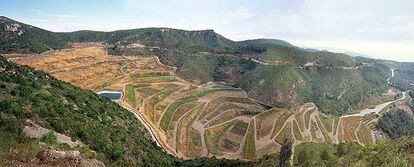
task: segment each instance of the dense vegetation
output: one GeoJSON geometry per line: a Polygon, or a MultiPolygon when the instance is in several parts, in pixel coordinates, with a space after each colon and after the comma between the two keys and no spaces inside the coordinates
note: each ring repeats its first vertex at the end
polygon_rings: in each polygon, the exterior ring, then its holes
{"type": "Polygon", "coordinates": [[[398,166],[402,167],[407,166],[411,166],[414,162],[414,156],[412,151],[414,144],[413,138],[402,138],[392,141],[384,141],[367,147],[363,147],[356,143],[342,143],[335,145],[312,143],[307,143],[299,145],[295,147],[294,166],[366,166],[398,166]]]}
{"type": "Polygon", "coordinates": [[[379,126],[389,137],[393,138],[397,138],[403,136],[414,136],[414,116],[405,112],[405,111],[398,109],[393,109],[393,111],[388,112],[383,115],[380,119],[379,122],[379,126]]]}
{"type": "Polygon", "coordinates": [[[238,43],[245,45],[249,45],[258,46],[258,44],[272,44],[282,46],[291,47],[295,47],[295,46],[285,41],[276,39],[252,39],[254,40],[249,40],[241,41],[238,43]]]}
{"type": "Polygon", "coordinates": [[[397,70],[395,72],[395,77],[390,81],[397,84],[395,85],[402,90],[413,89],[414,83],[414,74],[413,76],[414,70],[414,63],[399,63],[398,66],[397,70]]]}
{"type": "Polygon", "coordinates": [[[11,53],[9,52],[18,53],[41,53],[53,49],[60,49],[70,47],[66,44],[69,42],[81,42],[86,41],[91,42],[98,41],[102,41],[106,38],[106,34],[104,32],[84,31],[80,31],[69,33],[56,33],[45,30],[29,25],[23,24],[2,16],[0,16],[0,53],[11,53]],[[6,32],[6,27],[11,27],[16,29],[8,29],[6,32]]]}
{"type": "Polygon", "coordinates": [[[410,90],[412,91],[409,91],[408,95],[412,98],[414,98],[414,90],[410,90]]]}

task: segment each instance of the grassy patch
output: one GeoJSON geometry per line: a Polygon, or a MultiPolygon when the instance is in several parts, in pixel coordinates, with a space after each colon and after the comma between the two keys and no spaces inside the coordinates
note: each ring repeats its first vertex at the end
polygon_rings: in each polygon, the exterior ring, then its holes
{"type": "Polygon", "coordinates": [[[135,88],[134,86],[130,85],[126,85],[125,88],[125,96],[127,103],[134,107],[135,107],[136,103],[135,88]]]}
{"type": "Polygon", "coordinates": [[[206,143],[210,154],[214,155],[218,155],[220,146],[219,145],[219,141],[223,138],[224,134],[232,127],[231,125],[235,122],[230,122],[215,128],[214,129],[210,129],[206,131],[205,135],[206,137],[206,143]]]}
{"type": "Polygon", "coordinates": [[[299,141],[303,141],[303,139],[298,125],[297,124],[297,123],[294,119],[293,124],[293,130],[295,137],[295,139],[299,141]]]}
{"type": "Polygon", "coordinates": [[[170,124],[172,115],[173,115],[180,105],[191,102],[198,100],[197,99],[202,97],[210,93],[217,92],[221,91],[228,90],[227,88],[211,88],[200,91],[199,91],[189,96],[184,97],[180,99],[176,100],[171,104],[168,107],[165,111],[165,112],[162,118],[161,119],[160,125],[162,129],[167,130],[168,130],[169,124],[170,124]]]}
{"type": "Polygon", "coordinates": [[[378,118],[378,115],[374,113],[366,115],[363,117],[363,122],[369,122],[376,118],[378,118]]]}
{"type": "Polygon", "coordinates": [[[317,128],[316,127],[316,123],[313,121],[311,122],[312,124],[310,129],[311,133],[312,139],[315,140],[317,139],[316,132],[317,128]]]}
{"type": "Polygon", "coordinates": [[[53,145],[51,146],[57,145],[57,140],[56,136],[53,131],[51,131],[49,132],[43,136],[42,136],[40,140],[43,142],[47,143],[49,145],[53,145]]]}
{"type": "Polygon", "coordinates": [[[332,123],[332,119],[328,118],[330,117],[320,115],[319,119],[321,122],[323,126],[326,130],[328,132],[332,132],[332,125],[333,127],[332,123]]]}
{"type": "Polygon", "coordinates": [[[272,115],[279,113],[277,112],[281,111],[281,110],[277,108],[273,108],[271,109],[266,111],[255,116],[256,126],[256,133],[257,131],[256,135],[258,135],[255,137],[259,138],[261,135],[262,122],[265,118],[273,116],[272,117],[274,116],[272,115]]]}
{"type": "Polygon", "coordinates": [[[295,147],[294,162],[294,166],[338,166],[338,159],[339,158],[334,155],[336,153],[336,149],[333,145],[314,143],[304,143],[295,147]]]}
{"type": "Polygon", "coordinates": [[[334,120],[334,129],[333,134],[336,135],[337,133],[339,123],[340,119],[339,117],[335,117],[334,120]]]}
{"type": "Polygon", "coordinates": [[[146,77],[136,78],[134,81],[134,82],[139,83],[156,83],[167,82],[171,82],[178,81],[177,77],[173,76],[160,76],[156,77],[146,77]]]}
{"type": "Polygon", "coordinates": [[[161,120],[160,125],[163,130],[167,130],[170,129],[169,127],[171,120],[171,119],[173,115],[181,105],[187,103],[192,102],[197,100],[197,98],[189,96],[175,101],[171,104],[168,107],[165,111],[165,112],[161,120]]]}
{"type": "Polygon", "coordinates": [[[249,124],[242,121],[237,121],[234,125],[230,131],[231,132],[240,136],[244,136],[246,132],[248,129],[249,124]]]}
{"type": "Polygon", "coordinates": [[[161,90],[158,94],[153,96],[147,100],[145,104],[144,103],[145,113],[154,121],[152,122],[157,122],[157,117],[155,117],[155,111],[154,107],[157,103],[161,101],[171,94],[179,90],[181,88],[177,86],[169,86],[171,87],[167,87],[161,90]]]}
{"type": "Polygon", "coordinates": [[[365,124],[362,124],[358,130],[357,129],[356,134],[358,137],[359,141],[365,145],[366,146],[370,145],[371,144],[372,144],[371,136],[371,132],[367,127],[365,124]]]}
{"type": "Polygon", "coordinates": [[[243,151],[243,158],[248,159],[253,159],[255,156],[256,149],[255,146],[254,129],[254,121],[251,121],[248,129],[244,146],[243,151]]]}
{"type": "Polygon", "coordinates": [[[320,117],[316,117],[316,121],[318,126],[319,126],[319,128],[323,135],[325,140],[329,145],[330,143],[331,145],[332,141],[323,125],[322,124],[320,119],[318,118],[320,117]]]}
{"type": "Polygon", "coordinates": [[[189,131],[189,136],[192,144],[198,147],[201,147],[202,146],[201,139],[201,135],[192,128],[190,128],[189,131]]]}
{"type": "Polygon", "coordinates": [[[287,123],[286,125],[278,135],[276,136],[275,141],[280,144],[282,144],[286,139],[293,140],[292,131],[292,122],[287,123]]]}
{"type": "Polygon", "coordinates": [[[309,128],[310,116],[314,111],[315,113],[316,109],[311,109],[313,110],[307,111],[305,113],[305,125],[308,130],[309,128]]]}
{"type": "Polygon", "coordinates": [[[130,76],[133,78],[151,77],[167,76],[170,76],[170,73],[168,72],[150,72],[146,73],[139,73],[131,74],[130,76]]]}
{"type": "Polygon", "coordinates": [[[272,138],[278,133],[285,123],[286,121],[293,113],[289,111],[283,111],[283,113],[277,117],[277,119],[275,123],[272,135],[272,138]]]}
{"type": "Polygon", "coordinates": [[[190,157],[192,156],[196,157],[201,156],[201,146],[199,146],[198,147],[199,142],[200,144],[201,145],[201,137],[205,137],[203,136],[202,136],[195,130],[190,126],[194,121],[197,116],[201,112],[203,107],[204,107],[204,104],[200,104],[191,110],[188,114],[184,115],[183,119],[178,123],[178,127],[176,137],[177,148],[183,152],[184,152],[186,156],[190,157]]]}
{"type": "Polygon", "coordinates": [[[301,129],[305,129],[305,126],[303,118],[304,119],[303,117],[304,113],[302,112],[298,113],[295,115],[295,117],[297,122],[300,128],[301,129]]]}

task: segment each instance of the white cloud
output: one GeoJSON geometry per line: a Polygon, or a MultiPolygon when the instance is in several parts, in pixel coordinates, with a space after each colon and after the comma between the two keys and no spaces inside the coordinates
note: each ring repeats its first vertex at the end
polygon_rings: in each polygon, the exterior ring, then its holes
{"type": "Polygon", "coordinates": [[[64,21],[70,19],[81,18],[80,16],[65,14],[56,14],[54,15],[50,15],[53,17],[58,21],[64,21]]]}
{"type": "Polygon", "coordinates": [[[334,40],[336,41],[328,40],[318,40],[296,39],[291,39],[290,42],[301,47],[312,48],[326,49],[335,52],[339,51],[337,50],[351,51],[366,55],[380,59],[386,59],[390,60],[401,61],[414,62],[414,51],[411,46],[414,46],[414,41],[393,42],[385,41],[342,41],[334,40]]]}
{"type": "Polygon", "coordinates": [[[222,21],[223,24],[229,24],[237,20],[244,19],[249,19],[253,17],[253,13],[246,7],[240,7],[232,11],[227,12],[223,18],[222,21]]]}

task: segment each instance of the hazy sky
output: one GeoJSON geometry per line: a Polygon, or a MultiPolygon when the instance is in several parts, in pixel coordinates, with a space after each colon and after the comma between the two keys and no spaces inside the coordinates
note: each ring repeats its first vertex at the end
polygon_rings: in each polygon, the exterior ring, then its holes
{"type": "Polygon", "coordinates": [[[324,48],[334,51],[351,51],[377,58],[414,62],[414,0],[150,0],[146,1],[136,0],[6,0],[0,0],[0,14],[22,22],[30,24],[53,31],[96,30],[106,30],[104,31],[148,27],[168,27],[192,30],[207,29],[213,29],[224,36],[233,40],[240,40],[256,38],[273,38],[282,39],[302,47],[324,48]]]}

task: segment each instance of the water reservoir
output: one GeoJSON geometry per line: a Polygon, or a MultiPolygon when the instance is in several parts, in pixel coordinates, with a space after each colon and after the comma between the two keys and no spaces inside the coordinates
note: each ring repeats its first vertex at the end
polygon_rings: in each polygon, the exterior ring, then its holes
{"type": "Polygon", "coordinates": [[[119,100],[121,99],[123,94],[122,92],[112,91],[101,91],[96,93],[104,97],[106,97],[112,100],[119,100]]]}

